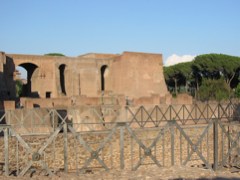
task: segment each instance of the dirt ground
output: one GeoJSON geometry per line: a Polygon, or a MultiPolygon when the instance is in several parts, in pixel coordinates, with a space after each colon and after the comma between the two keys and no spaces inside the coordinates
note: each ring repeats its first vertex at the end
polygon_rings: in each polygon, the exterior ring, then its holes
{"type": "Polygon", "coordinates": [[[172,179],[176,180],[185,179],[220,179],[218,180],[227,179],[240,179],[240,172],[236,171],[240,169],[223,169],[215,172],[210,170],[194,167],[183,167],[175,166],[168,168],[161,168],[154,166],[150,168],[146,167],[140,167],[137,171],[123,170],[118,170],[102,171],[94,172],[90,171],[86,173],[82,174],[70,173],[57,172],[54,176],[51,177],[43,175],[43,172],[39,173],[27,174],[23,177],[16,177],[12,175],[8,177],[0,175],[0,179],[11,179],[9,180],[17,179],[24,180],[28,179],[45,180],[50,179],[55,180],[60,179],[64,180],[65,179],[71,180],[84,179],[90,180],[91,179],[97,180],[106,179],[106,180],[111,179],[115,179],[119,180],[120,179],[124,180],[127,179],[131,180],[160,179],[172,179]]]}

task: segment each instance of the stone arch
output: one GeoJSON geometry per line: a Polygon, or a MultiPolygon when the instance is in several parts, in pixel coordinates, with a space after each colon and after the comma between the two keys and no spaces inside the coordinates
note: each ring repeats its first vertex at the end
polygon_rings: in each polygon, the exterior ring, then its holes
{"type": "Polygon", "coordinates": [[[61,93],[64,95],[66,95],[66,89],[65,80],[65,76],[66,64],[61,64],[61,66],[60,64],[58,68],[59,70],[59,77],[60,83],[61,93]]]}
{"type": "Polygon", "coordinates": [[[36,64],[30,63],[22,63],[17,66],[24,68],[27,72],[27,83],[23,85],[22,95],[20,96],[29,97],[39,97],[38,93],[36,92],[33,93],[32,90],[32,83],[31,81],[34,73],[38,67],[36,64]]]}
{"type": "Polygon", "coordinates": [[[106,78],[107,78],[109,73],[109,69],[107,65],[102,65],[100,69],[101,75],[101,91],[105,91],[107,88],[106,89],[107,85],[106,87],[107,82],[106,84],[106,78]]]}

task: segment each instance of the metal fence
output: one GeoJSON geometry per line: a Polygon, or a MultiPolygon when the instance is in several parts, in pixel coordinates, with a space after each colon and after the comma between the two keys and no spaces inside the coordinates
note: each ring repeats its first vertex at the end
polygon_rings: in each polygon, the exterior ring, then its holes
{"type": "Polygon", "coordinates": [[[114,169],[129,169],[136,170],[145,166],[153,166],[166,167],[174,165],[195,166],[216,170],[222,167],[239,167],[240,163],[239,159],[240,151],[239,142],[240,138],[239,119],[239,105],[231,102],[227,104],[213,104],[185,106],[187,105],[165,107],[157,106],[125,107],[119,111],[124,112],[116,112],[113,107],[100,107],[105,111],[100,111],[93,106],[91,112],[100,121],[96,122],[88,122],[84,121],[86,114],[83,113],[82,122],[78,123],[74,122],[74,113],[78,115],[80,111],[76,109],[59,110],[55,109],[45,109],[19,110],[2,112],[0,119],[1,124],[0,129],[1,136],[0,141],[0,171],[6,175],[13,174],[17,176],[22,176],[28,173],[37,173],[49,175],[53,175],[59,171],[82,173],[88,173],[94,171],[114,169]],[[107,117],[110,113],[111,116],[120,116],[115,122],[107,121],[107,117]],[[122,116],[126,118],[121,121],[122,116]]]}

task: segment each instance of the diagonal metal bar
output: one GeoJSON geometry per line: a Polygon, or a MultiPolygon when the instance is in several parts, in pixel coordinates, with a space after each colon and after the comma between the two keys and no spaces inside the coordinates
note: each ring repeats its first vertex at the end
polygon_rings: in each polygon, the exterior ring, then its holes
{"type": "Polygon", "coordinates": [[[185,108],[188,113],[188,115],[186,119],[186,120],[193,119],[194,119],[194,116],[192,115],[194,111],[195,107],[195,104],[193,107],[192,106],[190,111],[188,108],[185,108]]]}
{"type": "Polygon", "coordinates": [[[102,149],[103,149],[107,142],[111,139],[113,135],[116,131],[117,126],[115,125],[111,131],[101,144],[99,146],[95,152],[83,139],[82,139],[80,135],[76,133],[76,132],[73,128],[69,126],[70,131],[72,132],[75,137],[84,148],[91,153],[91,157],[88,158],[85,162],[82,168],[80,169],[83,169],[89,166],[89,165],[92,161],[94,159],[98,160],[98,162],[106,169],[104,170],[109,170],[109,169],[103,161],[99,158],[99,154],[102,149]]]}
{"type": "Polygon", "coordinates": [[[205,117],[204,112],[207,108],[208,106],[207,104],[203,109],[202,111],[196,103],[195,105],[196,111],[197,109],[200,114],[199,117],[196,117],[192,120],[196,123],[195,124],[199,123],[197,122],[202,119],[206,121],[206,123],[208,123],[208,119],[209,118],[205,117]]]}
{"type": "Polygon", "coordinates": [[[132,168],[132,170],[136,171],[140,166],[143,162],[146,156],[142,156],[141,158],[140,156],[140,159],[136,165],[132,168]]]}
{"type": "Polygon", "coordinates": [[[4,113],[0,118],[0,122],[2,122],[2,121],[6,116],[6,112],[4,112],[4,113]]]}
{"type": "Polygon", "coordinates": [[[140,106],[140,111],[141,115],[140,113],[140,119],[141,127],[144,127],[144,123],[145,125],[143,118],[143,114],[144,110],[143,112],[144,108],[143,106],[140,106]]]}
{"type": "Polygon", "coordinates": [[[40,163],[42,167],[42,169],[45,169],[48,173],[50,176],[54,176],[54,175],[47,165],[44,161],[41,161],[40,163]]]}
{"type": "Polygon", "coordinates": [[[165,120],[168,121],[169,119],[168,117],[167,119],[166,113],[167,115],[168,111],[170,111],[169,115],[170,113],[170,117],[171,115],[171,105],[169,106],[168,107],[164,113],[165,120]]]}
{"type": "Polygon", "coordinates": [[[161,167],[162,166],[156,158],[156,156],[154,156],[151,154],[148,156],[154,161],[152,162],[156,162],[154,163],[159,167],[161,167]]]}
{"type": "Polygon", "coordinates": [[[156,106],[156,113],[159,112],[160,112],[160,113],[162,116],[162,118],[158,120],[156,121],[158,121],[157,125],[158,127],[161,122],[162,121],[167,120],[166,115],[165,117],[166,111],[164,114],[162,111],[159,107],[160,106],[156,106]]]}
{"type": "Polygon", "coordinates": [[[240,135],[240,134],[239,132],[235,140],[231,141],[231,147],[229,148],[227,153],[223,160],[223,164],[226,164],[226,161],[228,157],[230,157],[232,150],[237,147],[237,143],[238,145],[237,141],[239,141],[240,135]]]}
{"type": "MultiPolygon", "coordinates": [[[[112,137],[112,136],[116,131],[117,126],[115,125],[113,129],[112,130],[100,145],[96,151],[92,152],[92,154],[94,153],[95,155],[92,155],[89,159],[90,162],[89,163],[94,159],[98,160],[98,162],[106,169],[104,170],[109,170],[109,169],[103,161],[99,158],[99,154],[102,149],[103,149],[105,145],[112,137]]],[[[83,168],[85,168],[84,166],[83,168]]]]}
{"type": "Polygon", "coordinates": [[[93,113],[94,114],[98,117],[101,122],[101,123],[105,123],[104,120],[103,116],[102,116],[97,112],[95,108],[91,108],[93,113]]]}
{"type": "Polygon", "coordinates": [[[132,124],[134,121],[134,119],[141,128],[141,125],[136,117],[137,113],[138,115],[139,108],[135,114],[134,114],[130,108],[128,107],[126,107],[128,113],[129,111],[132,116],[132,120],[131,118],[130,124],[132,124]]]}
{"type": "Polygon", "coordinates": [[[152,149],[163,135],[165,132],[169,130],[170,126],[169,121],[159,132],[157,136],[153,141],[152,143],[148,148],[152,149]]]}
{"type": "MultiPolygon", "coordinates": [[[[9,119],[15,118],[17,120],[17,124],[15,125],[21,126],[19,127],[26,130],[24,131],[28,131],[26,132],[30,133],[28,129],[25,127],[24,128],[24,124],[23,126],[24,121],[21,117],[19,120],[19,116],[18,118],[15,113],[13,112],[15,111],[9,111],[9,119]]],[[[21,113],[23,113],[22,110],[21,113]]]]}
{"type": "Polygon", "coordinates": [[[232,110],[232,106],[233,106],[231,102],[229,102],[226,107],[225,109],[227,110],[225,110],[227,114],[227,117],[232,117],[232,112],[231,114],[232,110]]]}
{"type": "Polygon", "coordinates": [[[69,126],[68,127],[68,128],[75,137],[79,142],[87,151],[91,153],[92,151],[93,153],[93,150],[83,139],[75,130],[73,127],[69,126]]]}
{"type": "Polygon", "coordinates": [[[13,136],[15,136],[22,146],[26,149],[28,153],[31,153],[32,151],[30,146],[24,141],[22,137],[11,128],[10,130],[13,136]]]}
{"type": "Polygon", "coordinates": [[[177,112],[177,117],[179,117],[179,121],[184,125],[185,124],[185,120],[184,111],[186,107],[184,106],[186,105],[182,105],[181,107],[177,112]],[[182,113],[182,116],[184,117],[182,117],[178,114],[182,113]]]}
{"type": "Polygon", "coordinates": [[[24,176],[27,171],[28,171],[31,166],[32,166],[33,162],[34,161],[30,160],[24,169],[20,172],[19,176],[24,176]]]}
{"type": "Polygon", "coordinates": [[[59,128],[58,126],[57,128],[54,132],[47,140],[44,144],[38,151],[38,152],[41,156],[42,154],[49,144],[53,142],[52,141],[56,138],[58,134],[61,130],[63,126],[63,124],[60,124],[59,128]]]}
{"type": "MultiPolygon", "coordinates": [[[[41,156],[43,152],[50,143],[55,139],[57,135],[60,131],[62,128],[63,124],[61,124],[55,131],[47,140],[44,144],[38,151],[38,152],[41,156]]],[[[22,138],[22,137],[13,130],[11,130],[12,133],[17,139],[20,143],[27,151],[27,153],[33,155],[32,149],[31,148],[22,138]]],[[[32,165],[33,163],[32,159],[31,161],[29,161],[25,168],[21,171],[19,175],[22,176],[27,172],[32,165]]],[[[41,161],[42,165],[43,165],[42,167],[47,170],[49,174],[52,174],[49,169],[45,162],[41,161]]]]}
{"type": "Polygon", "coordinates": [[[13,117],[19,122],[22,120],[20,119],[15,115],[14,111],[10,110],[9,113],[11,117],[10,116],[11,120],[13,117]]]}
{"type": "MultiPolygon", "coordinates": [[[[157,127],[157,114],[158,116],[157,111],[156,106],[155,106],[150,113],[151,114],[148,113],[150,117],[150,119],[155,126],[157,127]],[[153,114],[154,116],[154,112],[156,112],[156,117],[154,122],[153,114]]],[[[149,119],[148,117],[147,121],[149,119]]]]}
{"type": "Polygon", "coordinates": [[[147,147],[142,143],[143,142],[139,140],[133,131],[129,126],[126,126],[126,128],[130,134],[132,136],[142,149],[147,150],[147,147]]]}
{"type": "Polygon", "coordinates": [[[61,114],[59,114],[57,110],[54,110],[58,118],[60,118],[61,122],[62,123],[66,122],[67,116],[67,115],[64,117],[61,116],[61,114]]]}
{"type": "MultiPolygon", "coordinates": [[[[46,141],[42,147],[38,150],[39,155],[43,155],[42,154],[49,144],[52,143],[53,140],[55,139],[62,128],[63,126],[63,124],[60,124],[60,125],[52,134],[46,141]]],[[[45,169],[48,173],[48,174],[52,176],[53,174],[45,162],[41,160],[40,163],[43,169],[45,169]]],[[[31,167],[30,165],[29,169],[31,167]]]]}
{"type": "Polygon", "coordinates": [[[232,151],[237,145],[237,141],[238,141],[240,137],[240,133],[238,131],[238,134],[235,140],[230,136],[230,135],[225,129],[221,122],[218,122],[219,125],[223,132],[227,137],[228,138],[231,145],[231,147],[229,148],[227,153],[224,157],[223,161],[223,165],[226,164],[227,159],[230,155],[232,151]]]}
{"type": "Polygon", "coordinates": [[[185,125],[187,121],[188,120],[184,120],[186,119],[185,116],[185,110],[186,108],[187,110],[186,105],[182,105],[182,116],[183,116],[181,120],[182,124],[185,125]]]}
{"type": "Polygon", "coordinates": [[[100,152],[104,147],[106,143],[110,140],[115,132],[116,132],[117,126],[115,125],[111,131],[101,144],[99,146],[97,150],[96,151],[96,152],[100,152]]]}
{"type": "Polygon", "coordinates": [[[48,116],[49,118],[50,114],[54,111],[52,110],[51,110],[46,113],[48,114],[46,114],[42,117],[36,112],[38,111],[34,111],[35,117],[36,117],[41,121],[41,125],[45,123],[48,116]]]}
{"type": "Polygon", "coordinates": [[[152,113],[154,109],[154,107],[150,114],[149,113],[143,106],[144,113],[145,112],[147,114],[147,118],[144,124],[142,125],[145,126],[147,122],[150,122],[148,121],[149,119],[151,123],[152,122],[155,126],[155,123],[153,119],[152,118],[152,113]]]}
{"type": "Polygon", "coordinates": [[[164,133],[166,132],[164,131],[167,131],[169,127],[169,123],[167,123],[159,132],[157,136],[153,141],[149,147],[147,147],[143,144],[141,140],[139,139],[138,138],[133,131],[129,126],[126,126],[127,129],[130,134],[135,140],[144,151],[145,152],[143,156],[141,157],[140,158],[140,159],[137,164],[133,167],[133,170],[137,170],[137,169],[142,163],[146,156],[149,156],[153,161],[153,162],[160,167],[161,165],[157,159],[152,154],[151,150],[155,145],[156,147],[156,144],[164,133]]]}
{"type": "Polygon", "coordinates": [[[23,122],[22,123],[24,123],[24,122],[28,116],[30,116],[31,115],[33,110],[31,110],[27,111],[27,113],[25,115],[25,117],[23,112],[22,110],[23,116],[22,120],[23,122]]]}
{"type": "Polygon", "coordinates": [[[226,111],[227,107],[225,108],[220,104],[219,103],[219,108],[220,108],[222,113],[220,117],[218,118],[220,119],[228,117],[227,112],[226,111]]]}
{"type": "Polygon", "coordinates": [[[161,120],[168,120],[168,117],[167,119],[166,115],[169,109],[169,106],[167,109],[165,112],[165,113],[158,107],[159,112],[163,115],[162,116],[164,119],[161,120]]]}
{"type": "MultiPolygon", "coordinates": [[[[96,158],[100,164],[104,167],[104,169],[108,171],[109,169],[105,163],[104,164],[103,160],[98,157],[96,158]]],[[[89,159],[90,159],[90,158],[89,157],[89,159]]]]}
{"type": "Polygon", "coordinates": [[[80,167],[79,171],[82,173],[83,172],[85,168],[89,166],[92,160],[91,158],[88,158],[84,163],[82,167],[81,169],[80,167]]]}
{"type": "MultiPolygon", "coordinates": [[[[20,135],[16,133],[12,128],[11,131],[12,135],[14,135],[20,143],[26,150],[28,154],[32,154],[32,150],[30,146],[24,141],[20,135]]],[[[28,162],[25,168],[21,171],[19,175],[21,176],[25,175],[25,174],[29,169],[32,165],[33,164],[32,160],[28,162]]]]}
{"type": "Polygon", "coordinates": [[[190,159],[193,153],[196,152],[197,154],[206,165],[209,169],[212,169],[209,164],[207,160],[204,158],[202,154],[198,149],[199,144],[201,143],[204,137],[207,133],[210,127],[212,126],[213,122],[210,122],[201,135],[196,144],[194,144],[183,130],[176,122],[175,125],[176,127],[187,141],[191,146],[191,151],[188,156],[186,160],[184,161],[183,165],[187,165],[186,164],[190,159]]]}
{"type": "Polygon", "coordinates": [[[178,111],[176,110],[175,109],[172,105],[171,107],[172,107],[171,111],[172,109],[172,113],[173,111],[175,115],[174,119],[176,120],[181,120],[180,116],[179,115],[180,112],[182,108],[182,105],[178,111]],[[178,118],[179,119],[177,119],[177,118],[178,118]]]}

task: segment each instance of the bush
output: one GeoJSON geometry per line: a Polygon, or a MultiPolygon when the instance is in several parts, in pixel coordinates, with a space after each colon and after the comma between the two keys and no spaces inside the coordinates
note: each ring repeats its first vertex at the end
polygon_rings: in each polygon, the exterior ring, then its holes
{"type": "Polygon", "coordinates": [[[239,83],[236,88],[235,90],[235,94],[237,98],[240,98],[240,83],[239,83]]]}
{"type": "Polygon", "coordinates": [[[211,100],[215,100],[220,101],[229,98],[231,94],[231,90],[228,86],[224,79],[221,78],[221,79],[214,80],[210,79],[203,79],[202,84],[199,89],[198,93],[200,100],[204,101],[211,100]]]}
{"type": "Polygon", "coordinates": [[[21,80],[16,80],[16,97],[20,97],[21,93],[22,95],[22,90],[23,84],[21,80]]]}
{"type": "Polygon", "coordinates": [[[58,53],[47,53],[49,54],[44,54],[44,56],[66,56],[64,54],[58,53]]]}

